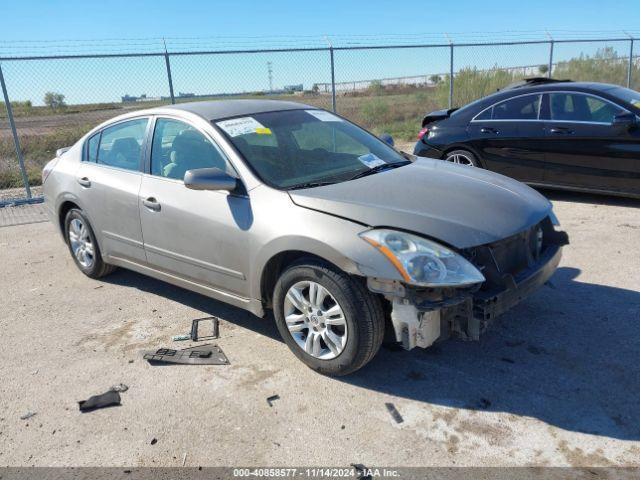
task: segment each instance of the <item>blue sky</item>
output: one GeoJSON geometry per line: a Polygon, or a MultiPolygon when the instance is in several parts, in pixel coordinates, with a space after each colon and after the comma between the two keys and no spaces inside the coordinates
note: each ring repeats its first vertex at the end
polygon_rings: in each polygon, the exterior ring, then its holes
{"type": "MultiPolygon", "coordinates": [[[[354,1],[316,0],[312,2],[282,0],[242,1],[156,1],[0,0],[0,9],[3,19],[0,31],[0,55],[62,54],[95,51],[158,51],[165,36],[170,50],[253,48],[277,46],[323,46],[328,39],[335,44],[384,43],[446,43],[445,31],[455,41],[545,38],[545,29],[560,37],[610,35],[612,30],[633,32],[640,38],[640,3],[636,0],[608,2],[591,0],[469,1],[354,1]]],[[[70,103],[114,101],[124,94],[168,95],[163,58],[148,59],[17,62],[3,62],[3,68],[12,98],[39,103],[45,90],[55,90],[64,93],[70,103]]],[[[329,82],[328,55],[324,52],[304,54],[281,54],[198,56],[172,59],[175,91],[203,93],[265,89],[268,85],[266,62],[272,62],[274,87],[302,83],[309,89],[314,82],[329,82]]],[[[448,67],[448,49],[422,49],[355,52],[337,52],[336,57],[336,74],[338,82],[447,72],[448,67]]],[[[471,66],[479,67],[533,65],[545,63],[548,53],[547,46],[475,48],[456,51],[456,68],[471,66]]],[[[569,45],[556,47],[556,58],[570,57],[582,51],[590,53],[603,44],[569,45]]],[[[613,46],[625,55],[628,45],[621,43],[613,46]]]]}
{"type": "Polygon", "coordinates": [[[96,1],[78,0],[1,0],[3,19],[0,40],[50,40],[76,38],[83,39],[146,37],[187,37],[213,35],[255,36],[266,35],[387,34],[437,32],[497,32],[509,30],[638,30],[640,26],[640,5],[637,0],[568,0],[556,1],[534,0],[518,2],[512,0],[400,1],[362,0],[350,1],[323,0],[307,1],[273,0],[197,1],[127,0],[96,1]]]}

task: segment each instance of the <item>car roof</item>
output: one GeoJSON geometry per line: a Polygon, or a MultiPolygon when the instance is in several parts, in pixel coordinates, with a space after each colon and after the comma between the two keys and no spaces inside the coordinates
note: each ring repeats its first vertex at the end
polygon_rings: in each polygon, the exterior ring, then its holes
{"type": "MultiPolygon", "coordinates": [[[[227,100],[192,102],[178,104],[169,106],[157,107],[158,110],[171,109],[180,110],[196,114],[210,121],[213,121],[231,117],[242,116],[275,111],[293,110],[300,109],[314,109],[318,108],[301,103],[288,101],[255,99],[235,99],[233,100],[227,100]]],[[[150,109],[151,112],[156,109],[150,109]]]]}
{"type": "Polygon", "coordinates": [[[560,80],[542,81],[545,79],[534,79],[532,83],[518,82],[469,103],[455,110],[449,118],[457,122],[465,122],[472,117],[485,108],[493,104],[513,97],[536,93],[543,93],[549,91],[573,91],[586,93],[593,92],[598,92],[607,95],[612,95],[607,91],[617,88],[621,88],[618,85],[595,82],[579,82],[568,80],[560,80]]]}

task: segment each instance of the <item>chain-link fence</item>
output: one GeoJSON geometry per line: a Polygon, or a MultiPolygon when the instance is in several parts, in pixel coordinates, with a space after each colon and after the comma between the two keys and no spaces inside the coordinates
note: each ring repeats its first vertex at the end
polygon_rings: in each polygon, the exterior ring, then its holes
{"type": "Polygon", "coordinates": [[[591,40],[550,40],[492,43],[455,43],[426,45],[346,46],[257,50],[185,51],[176,52],[158,51],[139,53],[78,54],[47,56],[0,56],[0,77],[3,87],[0,109],[0,204],[38,201],[40,197],[40,174],[42,166],[55,155],[56,149],[70,145],[96,124],[122,113],[164,104],[234,98],[258,98],[287,99],[333,110],[377,133],[389,132],[399,141],[414,141],[424,113],[431,110],[460,106],[525,77],[545,76],[612,83],[640,89],[640,61],[633,37],[591,40]]]}

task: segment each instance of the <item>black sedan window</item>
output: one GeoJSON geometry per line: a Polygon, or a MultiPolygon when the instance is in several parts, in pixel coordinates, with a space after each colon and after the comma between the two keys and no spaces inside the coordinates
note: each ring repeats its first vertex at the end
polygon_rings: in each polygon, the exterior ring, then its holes
{"type": "Polygon", "coordinates": [[[520,96],[506,100],[496,104],[477,115],[473,120],[534,120],[538,119],[541,95],[528,95],[520,96]]]}
{"type": "Polygon", "coordinates": [[[493,113],[492,118],[502,120],[521,120],[523,119],[534,120],[538,118],[538,113],[540,101],[540,95],[527,95],[529,96],[516,97],[498,104],[493,107],[493,113]]]}
{"type": "Polygon", "coordinates": [[[623,109],[596,97],[575,93],[550,93],[550,103],[551,119],[561,121],[595,122],[600,123],[611,123],[616,114],[624,112],[623,109]]]}

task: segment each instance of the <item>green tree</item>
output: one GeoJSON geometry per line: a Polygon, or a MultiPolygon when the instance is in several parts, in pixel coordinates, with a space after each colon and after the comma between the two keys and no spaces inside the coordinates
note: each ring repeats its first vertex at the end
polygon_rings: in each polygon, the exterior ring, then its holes
{"type": "Polygon", "coordinates": [[[381,81],[379,80],[374,80],[369,83],[368,89],[371,95],[379,95],[383,93],[385,89],[385,88],[381,81]]]}
{"type": "Polygon", "coordinates": [[[53,110],[57,110],[62,109],[66,106],[65,99],[65,95],[55,92],[50,91],[45,93],[44,100],[44,104],[53,110]]]}
{"type": "Polygon", "coordinates": [[[544,64],[543,64],[539,66],[538,69],[539,74],[543,75],[543,76],[547,74],[549,70],[549,69],[548,65],[544,64]]]}

